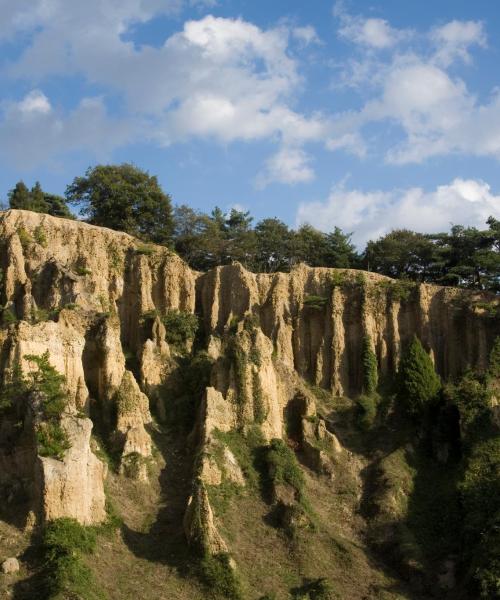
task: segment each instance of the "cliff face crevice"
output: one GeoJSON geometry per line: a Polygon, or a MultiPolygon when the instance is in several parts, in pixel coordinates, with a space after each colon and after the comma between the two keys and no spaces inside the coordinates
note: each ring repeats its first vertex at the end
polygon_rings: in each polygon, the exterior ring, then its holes
{"type": "MultiPolygon", "coordinates": [[[[499,324],[480,309],[480,302],[498,302],[489,296],[456,289],[396,282],[375,274],[298,265],[290,273],[254,274],[237,264],[216,268],[207,273],[196,273],[167,248],[145,245],[125,234],[77,222],[24,211],[7,211],[0,215],[0,262],[2,273],[1,295],[3,308],[0,348],[2,379],[7,382],[16,363],[29,370],[25,355],[49,353],[51,364],[66,377],[68,391],[67,422],[72,423],[79,411],[89,415],[106,429],[121,454],[123,466],[129,456],[151,457],[152,445],[147,429],[151,421],[150,404],[163,416],[170,400],[168,384],[179,350],[169,346],[162,317],[169,309],[198,314],[203,330],[201,345],[215,363],[197,426],[205,433],[196,439],[202,455],[213,442],[213,430],[246,429],[257,422],[265,439],[284,437],[287,409],[298,395],[306,399],[299,421],[316,410],[306,383],[354,397],[362,391],[361,357],[363,338],[369,335],[382,376],[395,373],[402,349],[415,333],[434,357],[437,370],[444,379],[455,377],[468,366],[484,368],[495,336],[500,333],[499,324]]],[[[38,490],[43,500],[43,518],[68,515],[89,523],[104,519],[103,482],[106,470],[90,450],[91,420],[81,419],[73,448],[64,460],[42,459],[38,490]],[[73,500],[79,477],[86,496],[84,506],[73,500]],[[72,472],[75,461],[86,466],[72,472]]],[[[23,468],[20,450],[3,443],[0,453],[3,474],[33,473],[34,464],[27,459],[23,468]]],[[[189,514],[210,521],[212,517],[202,475],[193,497],[189,514]]],[[[336,447],[321,427],[307,434],[336,447]]],[[[186,521],[186,530],[193,532],[192,523],[186,521]]],[[[318,465],[321,457],[311,450],[318,465]]],[[[219,537],[213,546],[222,547],[219,537]]],[[[201,464],[200,473],[208,472],[201,464]]]]}

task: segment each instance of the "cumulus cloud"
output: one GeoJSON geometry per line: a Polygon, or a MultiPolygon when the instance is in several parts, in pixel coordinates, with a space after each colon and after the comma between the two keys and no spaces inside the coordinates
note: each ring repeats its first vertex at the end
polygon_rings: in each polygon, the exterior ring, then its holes
{"type": "Polygon", "coordinates": [[[370,96],[359,110],[335,116],[337,128],[358,140],[358,147],[366,146],[364,131],[369,125],[388,122],[398,126],[391,137],[390,146],[386,151],[385,161],[395,164],[419,163],[437,155],[467,154],[500,158],[500,94],[494,90],[489,100],[481,102],[468,88],[463,78],[451,74],[450,67],[459,60],[467,64],[472,61],[471,48],[486,46],[486,36],[482,22],[454,20],[421,33],[393,29],[384,21],[373,24],[373,29],[367,28],[370,20],[348,14],[342,4],[334,12],[340,20],[339,36],[348,39],[358,45],[390,50],[384,56],[371,52],[360,51],[341,68],[334,87],[350,87],[361,92],[369,91],[370,96]],[[365,30],[381,33],[372,39],[364,35],[365,30]]]}
{"type": "Polygon", "coordinates": [[[486,35],[482,22],[474,21],[463,21],[453,20],[442,26],[432,29],[430,33],[430,37],[436,47],[436,52],[434,58],[435,61],[447,67],[458,58],[467,63],[471,63],[470,47],[475,45],[485,48],[487,41],[486,35]]]}
{"type": "Polygon", "coordinates": [[[297,224],[309,223],[321,230],[330,231],[336,226],[353,233],[353,240],[361,250],[368,240],[378,238],[393,229],[405,228],[421,232],[432,232],[447,231],[451,224],[466,224],[471,226],[484,227],[488,216],[500,217],[500,195],[495,195],[488,184],[479,180],[458,178],[446,185],[438,186],[434,191],[426,191],[419,187],[401,190],[383,191],[364,191],[353,189],[347,189],[343,186],[334,187],[324,202],[305,202],[300,205],[297,212],[297,224]]]}
{"type": "Polygon", "coordinates": [[[387,20],[380,18],[366,18],[360,15],[352,15],[347,11],[343,2],[339,1],[334,6],[333,12],[334,16],[338,18],[340,25],[338,31],[338,35],[348,41],[369,48],[379,50],[387,49],[393,47],[401,41],[409,38],[412,34],[410,30],[397,29],[392,27],[387,20]]]}
{"type": "MultiPolygon", "coordinates": [[[[268,139],[275,139],[285,145],[299,146],[307,141],[324,142],[329,120],[319,114],[306,115],[291,109],[290,102],[302,82],[296,59],[290,57],[289,48],[294,39],[300,46],[317,42],[317,35],[312,27],[287,27],[283,25],[265,30],[242,19],[220,18],[208,15],[198,20],[187,21],[181,30],[167,38],[161,47],[136,46],[122,37],[132,23],[147,21],[158,14],[178,9],[179,1],[145,0],[138,2],[130,0],[91,0],[84,5],[72,5],[70,10],[59,0],[38,1],[38,28],[33,34],[32,42],[10,67],[10,76],[38,82],[50,76],[80,74],[89,82],[124,98],[131,120],[139,116],[150,125],[143,130],[144,136],[165,146],[194,137],[210,137],[223,143],[268,139]],[[52,7],[43,13],[42,7],[52,7]]],[[[286,183],[286,169],[269,168],[268,180],[275,171],[281,182],[286,183]]],[[[289,169],[291,183],[307,179],[289,169]]],[[[21,9],[15,20],[28,25],[21,9]]],[[[272,157],[270,165],[278,160],[272,157]]]]}
{"type": "Polygon", "coordinates": [[[35,90],[18,103],[13,102],[5,104],[3,108],[3,117],[0,121],[0,156],[5,161],[13,161],[28,169],[44,164],[55,164],[57,160],[72,152],[89,151],[102,160],[108,159],[112,150],[117,146],[134,141],[141,129],[141,124],[130,120],[116,120],[109,115],[101,98],[83,98],[75,109],[67,113],[53,110],[44,94],[35,90]]]}
{"type": "MultiPolygon", "coordinates": [[[[209,15],[187,22],[159,46],[135,45],[128,34],[133,26],[166,14],[178,14],[183,6],[211,5],[212,0],[89,0],[83,3],[68,3],[63,0],[0,0],[3,18],[0,27],[0,43],[19,32],[29,33],[29,45],[7,66],[9,77],[25,81],[34,90],[22,98],[3,100],[0,127],[15,139],[14,128],[19,126],[22,139],[30,116],[32,138],[40,139],[48,125],[76,136],[72,114],[98,115],[107,134],[105,148],[117,147],[136,136],[155,144],[168,145],[194,138],[209,138],[223,144],[264,140],[274,142],[279,150],[265,162],[256,182],[262,187],[273,181],[292,184],[309,181],[315,176],[309,153],[311,144],[363,157],[377,150],[379,138],[372,124],[394,123],[385,156],[386,161],[397,164],[423,161],[433,156],[455,153],[500,157],[500,93],[494,92],[488,100],[480,102],[463,81],[449,70],[456,61],[471,62],[473,47],[485,47],[486,36],[482,22],[454,20],[417,35],[414,31],[394,28],[387,20],[349,14],[339,2],[334,11],[339,24],[338,34],[353,44],[353,55],[339,75],[337,85],[349,85],[362,95],[359,109],[335,113],[335,85],[329,111],[307,112],[298,108],[297,95],[306,88],[298,52],[310,44],[321,44],[313,27],[283,23],[266,30],[240,18],[222,18],[209,15]],[[100,90],[99,108],[82,113],[82,105],[63,110],[44,92],[44,83],[54,76],[75,77],[100,90]],[[105,109],[109,98],[120,100],[122,132],[105,109]]],[[[35,144],[30,150],[33,162],[46,160],[50,148],[35,144]]],[[[5,135],[0,141],[5,156],[13,158],[18,154],[7,152],[5,135]]],[[[63,139],[62,147],[77,147],[78,140],[63,139]]],[[[82,124],[82,140],[90,129],[82,124]]]]}
{"type": "Polygon", "coordinates": [[[46,95],[39,90],[32,90],[18,103],[18,108],[21,113],[40,113],[45,114],[51,112],[51,105],[46,95]]]}
{"type": "Polygon", "coordinates": [[[262,189],[272,182],[286,183],[291,184],[307,182],[314,178],[314,172],[310,165],[311,161],[311,157],[305,152],[301,148],[284,146],[276,154],[267,160],[263,171],[256,177],[256,188],[262,189]]]}

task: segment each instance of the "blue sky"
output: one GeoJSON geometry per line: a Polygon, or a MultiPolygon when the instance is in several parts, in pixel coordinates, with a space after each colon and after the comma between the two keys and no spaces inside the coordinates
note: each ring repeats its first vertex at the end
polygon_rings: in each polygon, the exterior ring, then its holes
{"type": "Polygon", "coordinates": [[[0,198],[21,178],[30,186],[37,179],[48,192],[63,193],[67,183],[96,163],[132,162],[156,175],[175,201],[208,211],[217,205],[227,210],[234,206],[250,210],[256,219],[274,215],[294,226],[306,221],[327,231],[337,225],[353,233],[359,247],[393,228],[406,227],[422,231],[446,230],[452,222],[481,226],[490,214],[500,218],[500,12],[492,0],[379,1],[309,2],[294,0],[88,0],[84,3],[65,0],[0,0],[0,198]]]}

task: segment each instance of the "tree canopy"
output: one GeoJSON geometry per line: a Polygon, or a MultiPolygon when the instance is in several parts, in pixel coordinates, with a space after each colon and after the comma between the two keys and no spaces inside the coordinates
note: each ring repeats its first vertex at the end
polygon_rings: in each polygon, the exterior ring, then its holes
{"type": "Polygon", "coordinates": [[[432,361],[429,355],[425,350],[417,336],[414,336],[404,353],[401,359],[398,372],[399,384],[399,396],[410,414],[417,415],[423,413],[429,404],[436,398],[441,386],[440,378],[436,372],[432,361]]]}
{"type": "Polygon", "coordinates": [[[12,190],[8,194],[10,208],[15,209],[28,210],[41,213],[46,213],[54,216],[68,218],[73,218],[64,198],[50,193],[44,192],[39,182],[36,182],[34,186],[29,190],[23,181],[19,181],[12,190]]]}
{"type": "Polygon", "coordinates": [[[144,240],[172,247],[192,268],[203,271],[238,260],[249,270],[268,273],[288,271],[301,261],[312,267],[349,268],[363,269],[392,277],[418,282],[457,286],[500,293],[500,221],[490,216],[484,229],[453,224],[449,232],[421,233],[405,229],[397,229],[367,243],[363,252],[358,251],[352,241],[352,234],[335,227],[326,232],[306,223],[294,229],[276,217],[268,217],[256,222],[249,212],[233,208],[226,212],[216,205],[210,212],[198,211],[185,204],[172,206],[171,197],[160,188],[157,178],[131,164],[99,165],[88,169],[84,176],[75,178],[66,190],[66,199],[43,191],[38,181],[30,190],[21,180],[9,193],[9,207],[48,213],[55,216],[73,218],[65,201],[80,205],[81,213],[90,223],[126,232],[144,240]]]}
{"type": "Polygon", "coordinates": [[[76,177],[66,190],[66,197],[68,201],[81,206],[81,214],[87,216],[90,223],[125,232],[145,240],[166,245],[170,245],[173,227],[171,199],[161,188],[156,177],[152,176],[133,165],[124,163],[120,165],[100,165],[88,169],[83,177],[76,177]]]}

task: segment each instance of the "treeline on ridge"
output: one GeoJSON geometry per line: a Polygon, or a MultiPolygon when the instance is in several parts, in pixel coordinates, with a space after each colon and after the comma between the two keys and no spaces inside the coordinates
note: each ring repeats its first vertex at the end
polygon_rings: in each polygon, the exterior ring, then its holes
{"type": "Polygon", "coordinates": [[[256,223],[250,213],[233,208],[227,214],[217,206],[208,214],[184,205],[173,205],[171,197],[161,189],[156,177],[130,164],[100,165],[88,169],[84,176],[75,178],[67,188],[64,197],[44,192],[38,182],[30,191],[21,180],[9,193],[9,207],[47,213],[55,216],[74,218],[67,204],[80,207],[80,213],[89,223],[127,232],[143,240],[167,246],[176,251],[192,268],[202,271],[239,260],[247,269],[257,272],[289,271],[296,263],[303,262],[314,267],[359,268],[393,277],[443,285],[452,285],[496,292],[500,291],[500,221],[490,216],[484,229],[453,224],[449,232],[424,234],[404,229],[394,230],[376,240],[369,241],[363,251],[359,252],[351,241],[352,235],[336,227],[331,232],[323,232],[306,223],[295,230],[277,218],[265,218],[256,223]]]}

